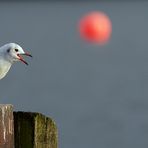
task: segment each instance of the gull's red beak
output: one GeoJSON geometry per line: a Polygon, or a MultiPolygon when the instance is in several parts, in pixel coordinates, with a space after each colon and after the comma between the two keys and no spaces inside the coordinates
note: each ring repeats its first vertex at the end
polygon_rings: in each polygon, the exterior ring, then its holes
{"type": "Polygon", "coordinates": [[[32,57],[32,55],[26,52],[22,54],[17,54],[17,57],[18,55],[20,62],[21,60],[24,64],[28,65],[28,64],[21,55],[25,55],[31,57],[32,57]]]}
{"type": "Polygon", "coordinates": [[[24,55],[31,57],[33,56],[27,52],[25,52],[24,55]]]}

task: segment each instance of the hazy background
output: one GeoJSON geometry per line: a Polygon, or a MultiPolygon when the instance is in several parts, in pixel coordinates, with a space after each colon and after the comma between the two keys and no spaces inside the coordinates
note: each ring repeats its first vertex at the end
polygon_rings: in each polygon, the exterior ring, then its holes
{"type": "Polygon", "coordinates": [[[148,146],[148,2],[140,0],[138,1],[104,1],[99,2],[90,0],[86,2],[67,2],[69,1],[53,2],[41,1],[35,2],[0,2],[0,45],[10,42],[15,42],[19,44],[26,50],[32,53],[34,59],[26,58],[30,65],[28,66],[18,63],[14,65],[7,76],[0,81],[0,103],[10,103],[14,105],[16,110],[39,112],[51,117],[56,121],[59,132],[59,148],[66,148],[147,148],[148,146]],[[112,22],[113,28],[112,38],[108,44],[102,47],[89,44],[80,39],[77,30],[77,25],[80,18],[86,13],[93,10],[100,10],[105,12],[110,18],[112,22]]]}

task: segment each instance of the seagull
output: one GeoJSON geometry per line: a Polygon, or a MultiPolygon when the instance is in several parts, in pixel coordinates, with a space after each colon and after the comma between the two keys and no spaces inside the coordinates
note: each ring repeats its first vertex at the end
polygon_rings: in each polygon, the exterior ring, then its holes
{"type": "Polygon", "coordinates": [[[27,65],[29,64],[24,60],[25,59],[21,56],[23,55],[27,55],[26,56],[32,57],[32,55],[26,52],[25,53],[21,46],[15,43],[9,43],[7,44],[6,44],[1,47],[0,48],[0,79],[4,78],[10,69],[13,63],[17,62],[15,61],[20,61],[27,65]]]}

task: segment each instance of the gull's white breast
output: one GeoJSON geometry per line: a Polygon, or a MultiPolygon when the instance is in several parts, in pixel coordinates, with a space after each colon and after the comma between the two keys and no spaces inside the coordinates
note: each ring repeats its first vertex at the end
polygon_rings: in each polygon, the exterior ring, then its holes
{"type": "Polygon", "coordinates": [[[8,61],[3,59],[0,59],[0,78],[1,80],[4,76],[5,78],[5,76],[9,70],[12,64],[8,61]]]}

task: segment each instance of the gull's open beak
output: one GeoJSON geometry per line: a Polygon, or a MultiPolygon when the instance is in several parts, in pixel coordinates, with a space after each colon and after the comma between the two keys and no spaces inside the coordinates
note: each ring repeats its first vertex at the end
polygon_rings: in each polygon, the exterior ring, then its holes
{"type": "Polygon", "coordinates": [[[22,54],[17,54],[17,57],[18,55],[20,62],[21,60],[24,64],[28,65],[28,64],[21,55],[25,55],[31,57],[32,57],[32,55],[26,52],[22,54]]]}

